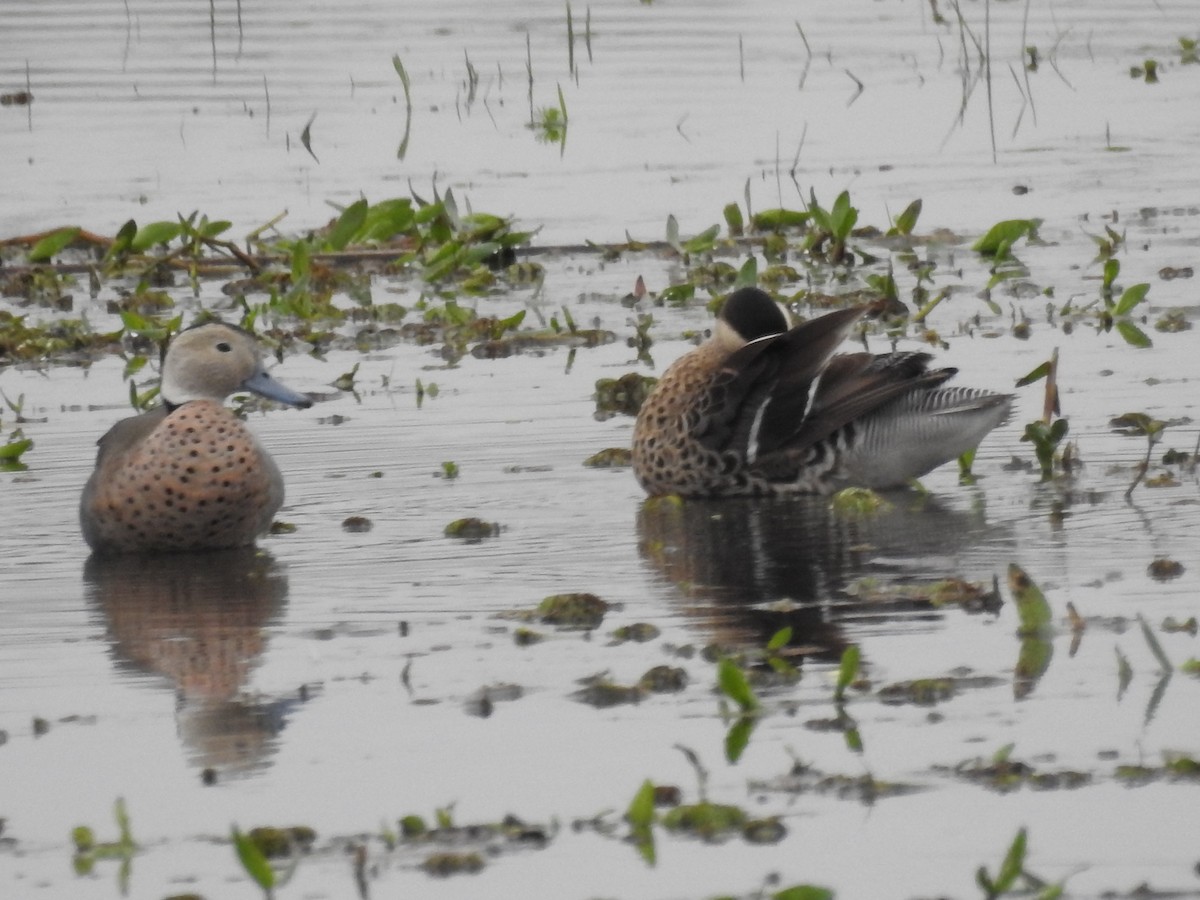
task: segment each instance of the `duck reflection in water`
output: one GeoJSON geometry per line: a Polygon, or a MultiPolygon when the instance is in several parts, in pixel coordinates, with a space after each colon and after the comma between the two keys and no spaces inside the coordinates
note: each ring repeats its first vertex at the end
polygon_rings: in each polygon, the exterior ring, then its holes
{"type": "Polygon", "coordinates": [[[182,741],[195,765],[224,776],[248,775],[267,766],[293,701],[265,701],[245,695],[247,684],[266,647],[265,627],[278,617],[286,602],[288,586],[284,570],[269,554],[251,547],[225,551],[155,555],[91,556],[84,567],[85,596],[105,617],[112,652],[118,668],[135,675],[148,674],[163,676],[177,691],[177,723],[182,741]]]}
{"type": "Polygon", "coordinates": [[[880,621],[899,617],[937,619],[942,615],[927,603],[909,600],[878,602],[855,597],[849,589],[864,576],[933,580],[962,575],[961,567],[991,568],[999,546],[1008,544],[1002,529],[987,523],[982,513],[950,511],[926,497],[913,507],[914,498],[906,494],[887,510],[869,517],[848,519],[832,513],[828,497],[698,499],[652,498],[642,504],[638,517],[639,551],[648,564],[681,594],[688,614],[718,643],[762,647],[781,627],[792,627],[791,652],[835,662],[848,642],[842,627],[853,622],[880,621]]]}

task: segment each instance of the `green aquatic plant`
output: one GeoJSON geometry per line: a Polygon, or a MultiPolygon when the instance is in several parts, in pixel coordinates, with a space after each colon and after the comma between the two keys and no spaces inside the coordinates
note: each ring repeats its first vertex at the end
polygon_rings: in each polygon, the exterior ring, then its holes
{"type": "Polygon", "coordinates": [[[892,224],[886,232],[886,236],[893,237],[901,236],[906,237],[911,236],[922,210],[923,201],[919,198],[910,203],[901,213],[892,220],[892,224]]]}
{"type": "Polygon", "coordinates": [[[399,56],[395,54],[392,59],[393,66],[401,82],[405,100],[405,123],[404,132],[397,150],[397,158],[403,160],[406,156],[411,133],[411,128],[413,107],[410,86],[410,78],[399,56]]]}
{"type": "Polygon", "coordinates": [[[745,672],[737,662],[728,657],[722,657],[717,664],[717,681],[719,690],[737,705],[740,712],[727,731],[724,742],[725,755],[728,762],[735,763],[739,760],[748,745],[751,736],[757,724],[760,702],[750,685],[745,672]]]}
{"type": "Polygon", "coordinates": [[[1045,379],[1043,410],[1042,418],[1027,424],[1020,441],[1032,443],[1043,481],[1050,481],[1053,477],[1057,465],[1069,471],[1069,463],[1066,450],[1060,453],[1059,448],[1069,432],[1069,422],[1061,416],[1058,387],[1058,350],[1056,347],[1049,360],[1040,364],[1016,382],[1016,387],[1023,387],[1045,379]]]}
{"type": "Polygon", "coordinates": [[[630,826],[629,840],[637,847],[639,853],[648,865],[653,866],[656,862],[656,850],[653,829],[655,822],[655,786],[647,778],[639,787],[623,816],[630,826]]]}
{"type": "Polygon", "coordinates": [[[1200,53],[1198,53],[1198,43],[1196,39],[1181,36],[1177,39],[1180,46],[1180,64],[1186,65],[1193,64],[1200,64],[1200,53]]]}
{"type": "Polygon", "coordinates": [[[1023,826],[1015,836],[998,868],[996,875],[992,876],[985,866],[980,865],[976,872],[976,882],[987,900],[1016,895],[1032,897],[1036,900],[1059,900],[1065,889],[1063,882],[1050,884],[1026,871],[1027,843],[1027,831],[1023,826]]]}
{"type": "Polygon", "coordinates": [[[87,826],[78,826],[72,830],[71,836],[75,849],[73,864],[75,871],[82,876],[91,873],[97,861],[108,859],[120,859],[118,879],[122,896],[127,893],[133,857],[139,848],[132,836],[130,821],[123,798],[118,798],[114,804],[114,815],[118,828],[118,839],[111,842],[98,842],[92,829],[87,826]]]}
{"type": "Polygon", "coordinates": [[[1110,427],[1119,434],[1145,437],[1147,442],[1145,457],[1136,466],[1134,479],[1125,492],[1125,499],[1129,500],[1137,486],[1143,481],[1149,468],[1154,446],[1160,442],[1168,423],[1156,419],[1145,413],[1127,413],[1110,420],[1110,427]]]}
{"type": "Polygon", "coordinates": [[[827,210],[818,203],[814,191],[810,190],[810,200],[808,205],[809,225],[804,244],[805,250],[814,257],[835,265],[852,263],[853,258],[846,247],[858,218],[858,209],[851,205],[849,191],[843,191],[836,197],[831,207],[827,210]]]}
{"type": "Polygon", "coordinates": [[[1036,238],[1041,219],[1014,219],[999,222],[994,225],[972,245],[972,250],[999,263],[1012,257],[1011,251],[1014,244],[1023,238],[1028,239],[1036,238]]]}
{"type": "Polygon", "coordinates": [[[1018,658],[1014,668],[1014,694],[1017,699],[1028,697],[1048,668],[1053,655],[1052,630],[1052,614],[1050,606],[1041,590],[1022,568],[1011,563],[1008,569],[1008,584],[1017,608],[1019,623],[1017,634],[1020,642],[1018,658]]]}
{"type": "Polygon", "coordinates": [[[711,253],[715,247],[720,231],[720,225],[713,225],[693,237],[685,239],[681,237],[678,221],[674,215],[669,214],[666,225],[666,243],[681,256],[686,257],[711,253]]]}
{"type": "Polygon", "coordinates": [[[532,116],[528,127],[534,131],[536,139],[543,143],[559,145],[560,151],[565,151],[565,147],[568,131],[569,120],[567,108],[561,85],[557,85],[558,106],[543,107],[532,116]]]}
{"type": "Polygon", "coordinates": [[[840,660],[837,678],[835,683],[834,696],[835,703],[842,704],[845,698],[845,691],[854,681],[858,675],[861,659],[861,652],[858,644],[850,644],[844,649],[840,660]]]}
{"type": "MultiPolygon", "coordinates": [[[[21,428],[17,427],[8,433],[7,437],[3,437],[3,431],[0,430],[0,463],[0,471],[22,471],[28,468],[21,460],[22,455],[34,446],[34,440],[25,437],[21,428]]],[[[16,402],[0,389],[0,397],[15,416],[18,425],[24,422],[23,413],[25,398],[24,394],[19,394],[16,402]]],[[[0,414],[0,426],[3,422],[3,416],[0,414]]]]}
{"type": "Polygon", "coordinates": [[[1117,299],[1113,299],[1116,279],[1120,271],[1120,263],[1115,257],[1105,260],[1101,289],[1103,308],[1100,314],[1100,326],[1106,333],[1114,328],[1129,345],[1139,348],[1147,348],[1152,346],[1151,339],[1132,320],[1131,315],[1138,306],[1145,301],[1150,288],[1149,283],[1139,283],[1126,288],[1117,299]]]}

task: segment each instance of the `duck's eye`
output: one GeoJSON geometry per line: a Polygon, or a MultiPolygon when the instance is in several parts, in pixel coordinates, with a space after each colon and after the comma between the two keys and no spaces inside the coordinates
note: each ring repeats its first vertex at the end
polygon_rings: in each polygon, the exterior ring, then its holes
{"type": "Polygon", "coordinates": [[[231,344],[222,341],[216,344],[216,348],[219,352],[226,353],[231,352],[232,348],[231,344]]]}

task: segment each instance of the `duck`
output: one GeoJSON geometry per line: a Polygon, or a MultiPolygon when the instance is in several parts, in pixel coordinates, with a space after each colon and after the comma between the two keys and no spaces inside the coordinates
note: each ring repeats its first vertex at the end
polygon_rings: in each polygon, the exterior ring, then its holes
{"type": "Polygon", "coordinates": [[[973,448],[1011,414],[1013,395],[945,384],[957,373],[955,368],[929,368],[933,357],[927,352],[835,353],[866,313],[866,306],[838,310],[791,327],[783,307],[762,289],[744,286],[727,296],[709,339],[671,364],[639,409],[633,433],[632,468],[639,485],[651,496],[707,497],[834,493],[849,486],[885,490],[902,487],[973,448]]]}
{"type": "Polygon", "coordinates": [[[309,408],[312,399],[281,384],[266,371],[259,343],[252,333],[232,325],[212,321],[182,330],[169,344],[162,364],[161,405],[145,413],[118,421],[98,442],[97,460],[80,499],[81,532],[95,555],[229,549],[252,545],[269,527],[285,496],[281,471],[244,423],[223,404],[228,395],[245,390],[296,408],[309,408]]]}

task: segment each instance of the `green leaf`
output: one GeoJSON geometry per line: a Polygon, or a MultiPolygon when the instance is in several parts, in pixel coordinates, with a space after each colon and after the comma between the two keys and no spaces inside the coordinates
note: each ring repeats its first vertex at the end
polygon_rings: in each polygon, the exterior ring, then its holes
{"type": "Polygon", "coordinates": [[[81,234],[81,227],[73,226],[59,229],[47,235],[37,242],[30,251],[28,259],[32,262],[40,262],[50,259],[64,249],[81,234]]]}
{"type": "Polygon", "coordinates": [[[154,246],[169,243],[181,234],[181,225],[177,222],[160,221],[150,223],[138,229],[130,242],[130,248],[133,252],[142,253],[154,246]]]}
{"type": "Polygon", "coordinates": [[[135,220],[131,219],[122,225],[105,255],[105,261],[114,259],[126,253],[131,249],[133,240],[138,230],[135,220]]]}
{"type": "Polygon", "coordinates": [[[632,837],[640,853],[649,865],[655,865],[655,851],[653,835],[654,811],[654,786],[651,781],[645,780],[639,788],[625,813],[626,821],[631,825],[632,837]]]}
{"type": "Polygon", "coordinates": [[[669,214],[666,225],[666,242],[673,248],[682,253],[679,227],[677,219],[673,214],[669,214]]]}
{"type": "Polygon", "coordinates": [[[407,93],[410,83],[409,77],[401,60],[398,55],[394,55],[392,60],[394,68],[398,75],[407,93]]]}
{"type": "Polygon", "coordinates": [[[1115,258],[1109,258],[1105,263],[1103,269],[1103,278],[1102,285],[1105,290],[1110,289],[1118,276],[1120,269],[1120,262],[1115,258]]]}
{"type": "Polygon", "coordinates": [[[119,798],[115,801],[114,808],[114,816],[118,824],[119,838],[119,843],[122,848],[131,849],[136,846],[132,836],[130,822],[125,804],[123,798],[119,798]]]}
{"type": "Polygon", "coordinates": [[[301,240],[296,242],[292,250],[291,273],[293,283],[298,283],[307,278],[311,270],[310,257],[311,249],[308,240],[301,240]]]}
{"type": "Polygon", "coordinates": [[[751,219],[752,229],[756,231],[779,231],[789,228],[799,228],[805,226],[813,216],[810,212],[784,209],[770,209],[754,214],[751,219]]]}
{"type": "Polygon", "coordinates": [[[739,269],[734,282],[734,288],[749,287],[757,286],[758,278],[757,258],[751,255],[743,264],[739,269]]]}
{"type": "Polygon", "coordinates": [[[1016,604],[1020,621],[1019,633],[1026,635],[1038,634],[1048,629],[1052,619],[1051,609],[1042,592],[1029,577],[1026,572],[1014,563],[1008,567],[1008,583],[1016,604]]]}
{"type": "Polygon", "coordinates": [[[844,240],[851,232],[858,216],[858,210],[851,205],[848,191],[842,191],[836,199],[830,214],[832,233],[839,239],[844,240]]]}
{"type": "Polygon", "coordinates": [[[1131,286],[1125,290],[1113,310],[1113,315],[1127,315],[1139,304],[1143,302],[1150,288],[1149,283],[1140,283],[1131,286]]]}
{"type": "Polygon", "coordinates": [[[792,626],[785,626],[774,633],[768,642],[766,648],[768,652],[775,652],[786,646],[791,639],[793,632],[792,626]]]}
{"type": "Polygon", "coordinates": [[[367,219],[368,205],[366,199],[360,199],[344,209],[325,241],[325,247],[336,252],[344,250],[362,228],[367,219]]]}
{"type": "Polygon", "coordinates": [[[1015,884],[1016,880],[1022,873],[1026,852],[1026,828],[1021,828],[1018,832],[1008,850],[996,878],[995,887],[998,894],[1006,892],[1015,884]]]}
{"type": "Polygon", "coordinates": [[[1024,387],[1048,376],[1051,366],[1050,361],[1045,361],[1016,382],[1015,387],[1024,387]]]}
{"type": "Polygon", "coordinates": [[[860,662],[860,647],[856,644],[849,644],[842,653],[835,690],[835,699],[840,703],[846,689],[853,681],[857,674],[860,662]]]}
{"type": "Polygon", "coordinates": [[[771,900],[834,900],[835,895],[833,891],[812,885],[796,885],[775,893],[771,895],[771,900]]]}
{"type": "Polygon", "coordinates": [[[203,223],[200,229],[200,234],[206,238],[212,239],[217,237],[232,227],[232,223],[225,220],[216,221],[203,223]]]}
{"type": "Polygon", "coordinates": [[[911,234],[914,229],[922,209],[922,200],[918,198],[910,203],[900,215],[896,217],[894,224],[894,230],[896,234],[907,236],[911,234]]]}
{"type": "Polygon", "coordinates": [[[1159,663],[1162,672],[1165,674],[1173,672],[1174,668],[1157,638],[1154,634],[1144,617],[1139,613],[1137,617],[1144,637],[1152,652],[1159,663]]]}
{"type": "Polygon", "coordinates": [[[720,231],[720,225],[712,225],[703,232],[689,239],[683,243],[683,250],[689,254],[698,254],[707,252],[712,250],[720,231]]]}
{"type": "Polygon", "coordinates": [[[757,723],[757,719],[753,716],[743,715],[738,718],[728,731],[725,738],[724,747],[727,761],[731,764],[737,763],[747,746],[753,731],[757,723]]]}
{"type": "Polygon", "coordinates": [[[1152,346],[1152,341],[1138,326],[1128,319],[1124,318],[1118,320],[1114,323],[1118,332],[1127,343],[1135,348],[1144,349],[1152,346]]]}
{"type": "Polygon", "coordinates": [[[718,684],[722,692],[736,703],[745,712],[750,712],[758,708],[759,702],[751,689],[743,671],[735,662],[727,657],[722,657],[717,665],[718,684]]]}
{"type": "Polygon", "coordinates": [[[12,462],[19,459],[21,455],[33,447],[34,443],[32,439],[26,438],[19,438],[13,439],[11,436],[8,442],[0,446],[0,460],[7,462],[12,462]]]}
{"type": "Polygon", "coordinates": [[[235,824],[232,828],[231,836],[237,855],[244,869],[257,884],[265,891],[269,891],[275,886],[276,880],[275,872],[257,844],[247,836],[241,833],[235,824]]]}
{"type": "Polygon", "coordinates": [[[724,207],[723,214],[728,230],[730,237],[740,237],[744,232],[744,221],[740,207],[737,203],[729,203],[724,207]]]}
{"type": "Polygon", "coordinates": [[[300,140],[302,145],[315,161],[320,162],[311,148],[311,127],[318,113],[314,112],[310,117],[303,129],[300,136],[300,140]]]}
{"type": "Polygon", "coordinates": [[[1035,232],[1040,220],[1033,219],[1015,219],[998,222],[984,235],[972,245],[972,249],[984,256],[993,256],[1002,258],[1007,255],[1008,248],[1019,239],[1035,232]]]}

